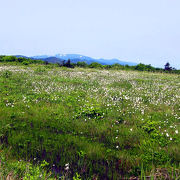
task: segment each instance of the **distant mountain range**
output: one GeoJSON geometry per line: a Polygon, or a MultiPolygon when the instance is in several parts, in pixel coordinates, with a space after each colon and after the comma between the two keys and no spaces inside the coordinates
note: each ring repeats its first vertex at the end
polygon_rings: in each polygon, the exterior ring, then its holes
{"type": "MultiPolygon", "coordinates": [[[[137,63],[131,62],[121,61],[117,59],[102,59],[104,58],[99,59],[95,59],[90,57],[77,54],[57,54],[53,56],[43,55],[28,57],[26,58],[30,58],[33,59],[46,61],[50,63],[60,63],[65,60],[66,62],[69,58],[70,59],[72,63],[77,63],[78,61],[83,62],[87,62],[85,63],[90,64],[94,62],[95,62],[99,63],[103,65],[111,65],[117,63],[123,65],[128,65],[132,66],[137,65],[137,63]]],[[[27,57],[25,56],[17,55],[16,57],[27,57]]]]}

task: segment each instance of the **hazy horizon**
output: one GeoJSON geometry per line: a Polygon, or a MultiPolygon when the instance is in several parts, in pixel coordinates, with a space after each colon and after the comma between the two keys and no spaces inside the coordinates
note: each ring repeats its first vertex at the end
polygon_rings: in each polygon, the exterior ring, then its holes
{"type": "Polygon", "coordinates": [[[180,1],[176,0],[172,1],[168,0],[153,0],[149,1],[137,0],[136,1],[128,0],[124,1],[120,0],[85,0],[87,1],[79,0],[54,0],[50,1],[46,0],[29,0],[25,1],[21,0],[7,0],[1,2],[0,11],[0,18],[2,26],[0,29],[0,54],[9,55],[23,55],[27,56],[65,54],[79,54],[95,58],[111,59],[115,58],[123,61],[139,63],[150,64],[156,67],[163,67],[166,62],[170,63],[172,67],[180,69],[180,22],[180,1]]]}

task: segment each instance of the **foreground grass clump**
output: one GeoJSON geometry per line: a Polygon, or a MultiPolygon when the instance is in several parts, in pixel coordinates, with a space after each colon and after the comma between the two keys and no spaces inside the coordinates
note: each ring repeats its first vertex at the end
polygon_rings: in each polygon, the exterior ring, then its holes
{"type": "Polygon", "coordinates": [[[179,177],[180,149],[180,137],[179,133],[180,115],[180,77],[179,75],[124,71],[88,69],[79,69],[81,68],[69,69],[42,65],[20,66],[0,65],[0,141],[3,150],[9,148],[10,155],[17,160],[31,161],[32,164],[42,164],[47,161],[46,171],[51,173],[55,176],[59,176],[72,178],[93,179],[116,179],[151,176],[166,177],[174,179],[179,177]]]}
{"type": "Polygon", "coordinates": [[[32,163],[23,161],[22,160],[16,161],[18,160],[12,160],[12,159],[8,157],[9,153],[7,150],[3,150],[3,152],[1,148],[0,155],[0,176],[1,180],[7,179],[10,180],[18,179],[29,180],[35,180],[42,179],[55,180],[55,178],[52,178],[52,173],[47,173],[46,169],[45,171],[43,168],[49,164],[45,161],[44,161],[39,165],[33,165],[32,163]]]}

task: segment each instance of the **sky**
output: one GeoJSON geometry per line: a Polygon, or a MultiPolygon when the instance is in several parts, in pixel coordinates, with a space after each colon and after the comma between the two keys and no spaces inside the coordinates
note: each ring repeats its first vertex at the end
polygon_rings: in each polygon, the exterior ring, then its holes
{"type": "Polygon", "coordinates": [[[156,67],[163,67],[167,61],[174,67],[180,69],[180,0],[0,0],[0,54],[9,55],[23,55],[30,56],[46,54],[48,55],[61,54],[80,54],[96,58],[105,58],[109,59],[116,58],[123,61],[128,61],[147,64],[150,64],[156,67]]]}

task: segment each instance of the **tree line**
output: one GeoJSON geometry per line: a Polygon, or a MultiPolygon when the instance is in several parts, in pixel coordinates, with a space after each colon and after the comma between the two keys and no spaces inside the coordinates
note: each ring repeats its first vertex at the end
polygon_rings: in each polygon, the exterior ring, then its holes
{"type": "MultiPolygon", "coordinates": [[[[176,70],[176,69],[171,67],[169,62],[166,63],[163,70],[163,68],[156,68],[150,65],[151,64],[147,65],[141,63],[137,65],[133,66],[126,65],[122,65],[117,63],[112,65],[103,65],[99,63],[95,62],[88,64],[86,62],[80,61],[76,63],[72,63],[70,59],[69,58],[66,62],[65,60],[55,64],[56,66],[60,67],[75,68],[73,67],[90,68],[105,69],[124,70],[132,70],[143,71],[154,72],[158,72],[173,73],[180,74],[180,70],[176,70]]],[[[40,60],[36,60],[29,58],[23,57],[9,56],[5,56],[1,55],[0,58],[0,62],[9,62],[20,63],[24,65],[35,64],[43,64],[47,65],[52,64],[47,61],[40,60]]]]}

